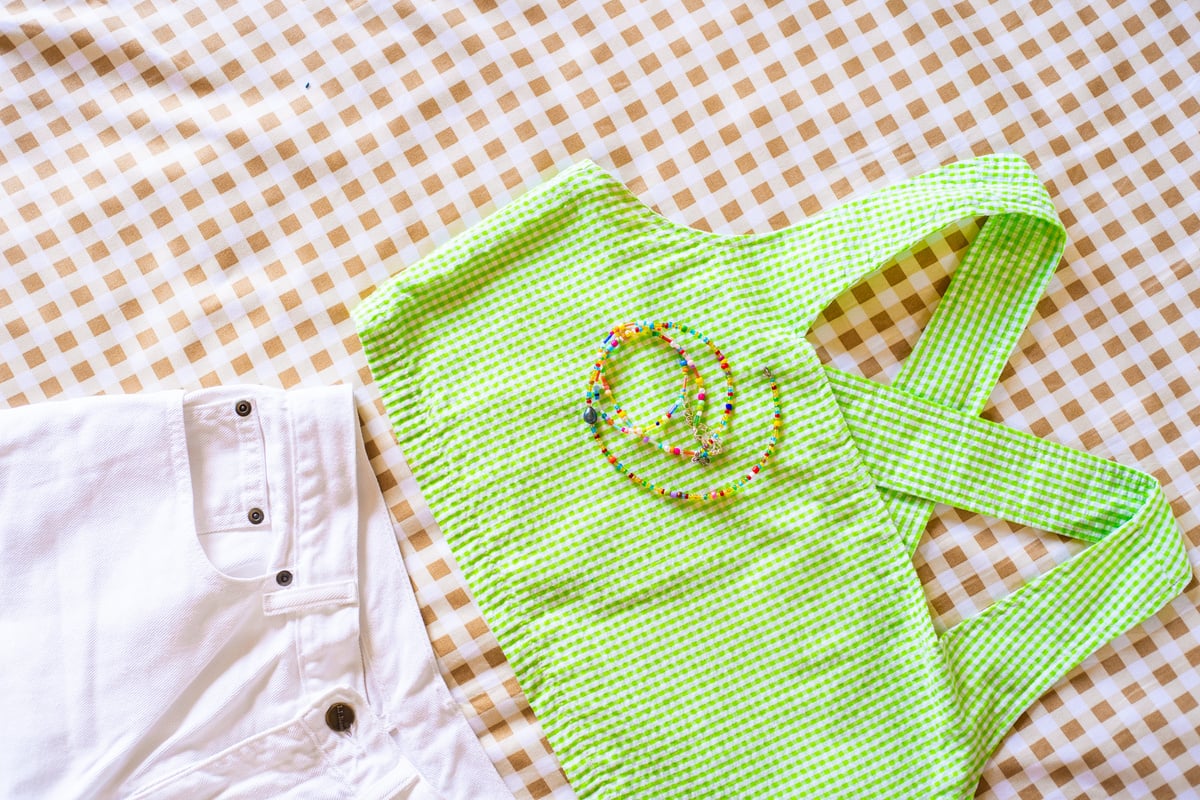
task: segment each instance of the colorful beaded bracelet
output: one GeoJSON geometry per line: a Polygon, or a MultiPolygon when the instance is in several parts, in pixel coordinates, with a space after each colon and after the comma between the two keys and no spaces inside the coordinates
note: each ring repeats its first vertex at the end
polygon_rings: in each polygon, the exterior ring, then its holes
{"type": "MultiPolygon", "coordinates": [[[[638,476],[614,455],[603,442],[601,421],[623,433],[638,437],[642,444],[650,444],[675,456],[691,456],[693,463],[706,464],[720,449],[719,435],[697,420],[686,400],[686,385],[688,370],[694,371],[697,385],[697,401],[702,404],[706,398],[703,382],[694,362],[666,331],[676,330],[689,334],[710,348],[726,376],[726,401],[720,427],[726,428],[733,411],[733,390],[732,371],[725,356],[708,338],[692,328],[667,321],[624,323],[615,326],[606,334],[590,375],[583,417],[606,460],[620,473],[636,484],[661,496],[679,500],[706,501],[734,495],[758,474],[774,451],[781,422],[778,385],[767,367],[762,370],[764,377],[770,382],[773,404],[772,432],[764,453],[742,477],[723,487],[695,492],[667,489],[638,476]],[[695,450],[667,445],[663,441],[654,442],[640,427],[623,424],[627,416],[614,401],[614,414],[596,410],[602,391],[611,396],[611,387],[604,375],[609,356],[621,343],[630,341],[643,334],[657,336],[680,353],[680,364],[685,374],[685,386],[682,392],[684,409],[699,448],[695,450]]],[[[671,411],[654,423],[658,428],[671,418],[678,406],[673,404],[671,411]]]]}
{"type": "MultiPolygon", "coordinates": [[[[699,369],[684,347],[664,331],[653,324],[624,323],[610,330],[603,343],[603,349],[594,367],[593,380],[586,402],[590,407],[595,400],[598,404],[585,412],[585,421],[591,424],[599,411],[598,417],[622,434],[634,437],[642,443],[656,447],[671,455],[686,457],[701,463],[721,449],[719,432],[699,421],[703,416],[707,394],[699,369]],[[643,335],[658,338],[678,353],[680,366],[684,377],[680,394],[668,412],[650,426],[639,426],[628,424],[626,413],[614,399],[611,415],[598,407],[601,390],[611,398],[612,394],[604,373],[609,355],[623,343],[631,341],[643,335]],[[682,404],[694,436],[701,448],[697,449],[672,445],[663,440],[651,439],[648,432],[665,425],[676,413],[682,404]],[[686,394],[689,373],[695,374],[697,413],[688,405],[686,394]]],[[[734,394],[732,376],[720,351],[702,336],[691,334],[710,348],[718,364],[726,371],[726,400],[720,428],[725,429],[732,414],[734,394]]]]}

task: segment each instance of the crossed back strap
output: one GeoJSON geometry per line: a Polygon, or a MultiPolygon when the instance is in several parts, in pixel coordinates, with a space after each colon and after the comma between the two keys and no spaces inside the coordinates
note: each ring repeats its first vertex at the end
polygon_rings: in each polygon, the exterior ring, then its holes
{"type": "MultiPolygon", "coordinates": [[[[1061,256],[1065,242],[1063,226],[1024,214],[1002,214],[989,217],[970,247],[929,324],[892,385],[924,399],[972,414],[980,413],[1061,256]]],[[[935,505],[927,498],[881,490],[907,550],[913,554],[935,505]]]]}
{"type": "MultiPolygon", "coordinates": [[[[1181,591],[1191,577],[1180,534],[1158,482],[1142,472],[977,418],[1064,249],[1066,231],[1056,217],[1012,204],[987,218],[898,377],[888,387],[826,366],[826,374],[866,466],[876,483],[907,552],[912,555],[937,501],[1089,542],[1089,548],[939,636],[939,644],[954,684],[962,720],[961,741],[974,774],[1020,714],[1054,683],[1099,647],[1141,621],[1181,591]]],[[[842,285],[857,282],[876,267],[868,265],[844,278],[842,285]]]]}
{"type": "Polygon", "coordinates": [[[1184,588],[1192,576],[1181,536],[1159,482],[1143,472],[924,400],[903,391],[828,368],[827,372],[843,413],[872,476],[891,497],[943,503],[1086,541],[1090,547],[940,635],[939,643],[958,693],[963,743],[976,772],[1021,713],[1060,678],[1098,648],[1155,612],[1184,588]]]}

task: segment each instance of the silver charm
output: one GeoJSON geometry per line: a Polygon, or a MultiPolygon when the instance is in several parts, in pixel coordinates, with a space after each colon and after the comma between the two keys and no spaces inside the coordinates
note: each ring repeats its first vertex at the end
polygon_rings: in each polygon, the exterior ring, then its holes
{"type": "Polygon", "coordinates": [[[715,437],[709,425],[702,423],[697,423],[691,405],[684,405],[685,417],[694,438],[704,452],[698,453],[692,457],[691,462],[706,466],[710,463],[710,456],[719,454],[722,449],[719,439],[715,437]]]}

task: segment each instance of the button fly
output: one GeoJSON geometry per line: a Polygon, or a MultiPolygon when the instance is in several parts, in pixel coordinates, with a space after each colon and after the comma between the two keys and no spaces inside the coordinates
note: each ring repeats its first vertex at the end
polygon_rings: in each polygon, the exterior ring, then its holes
{"type": "Polygon", "coordinates": [[[325,718],[327,725],[333,730],[337,732],[343,732],[349,729],[355,720],[355,714],[353,709],[349,704],[338,702],[331,705],[327,711],[325,718]]]}

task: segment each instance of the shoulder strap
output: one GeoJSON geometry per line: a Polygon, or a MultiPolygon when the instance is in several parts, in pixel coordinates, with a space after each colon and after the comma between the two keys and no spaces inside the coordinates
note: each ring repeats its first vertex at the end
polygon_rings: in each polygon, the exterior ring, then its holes
{"type": "Polygon", "coordinates": [[[1099,647],[1156,612],[1187,585],[1192,575],[1181,535],[1159,482],[1145,473],[921,398],[826,366],[826,374],[866,466],[878,484],[906,497],[915,497],[1017,522],[1092,543],[1085,550],[940,635],[939,645],[957,692],[962,728],[960,733],[973,769],[980,766],[1021,713],[1059,679],[1099,647]]]}
{"type": "MultiPolygon", "coordinates": [[[[980,413],[1063,252],[1066,235],[1062,227],[1024,214],[1003,214],[989,217],[973,242],[927,326],[892,385],[928,400],[974,415],[980,413]]],[[[935,505],[926,499],[883,490],[884,499],[909,554],[914,552],[935,505]]]]}
{"type": "MultiPolygon", "coordinates": [[[[926,328],[892,385],[928,400],[972,414],[980,413],[1065,248],[1066,234],[1046,190],[1026,161],[1015,153],[998,153],[954,163],[905,181],[866,199],[871,202],[883,197],[885,205],[873,215],[891,222],[863,232],[866,257],[855,259],[853,266],[831,285],[821,308],[850,286],[883,267],[886,259],[955,221],[976,213],[989,216],[970,246],[926,328]]],[[[933,510],[933,502],[882,488],[883,498],[908,552],[913,554],[933,510]]]]}

